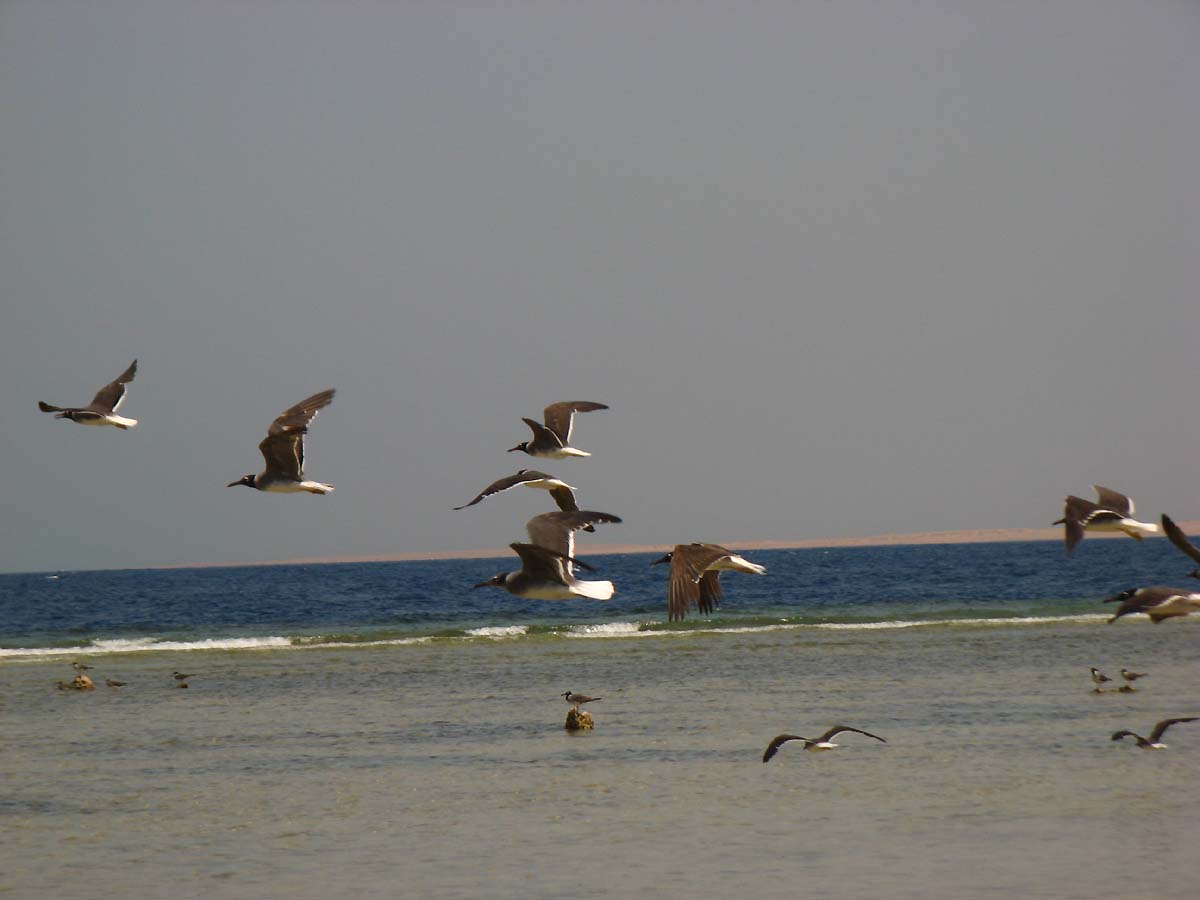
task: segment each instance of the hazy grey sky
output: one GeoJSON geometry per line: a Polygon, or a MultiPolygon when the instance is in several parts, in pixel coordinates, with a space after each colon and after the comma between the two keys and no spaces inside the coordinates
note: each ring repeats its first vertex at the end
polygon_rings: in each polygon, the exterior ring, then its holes
{"type": "Polygon", "coordinates": [[[744,541],[1048,523],[1059,515],[1062,495],[1101,481],[1133,495],[1142,513],[1200,517],[1200,176],[1200,3],[1103,2],[485,3],[11,1],[0,4],[0,454],[4,475],[0,570],[84,568],[498,547],[523,538],[523,525],[549,498],[522,488],[456,513],[485,484],[524,465],[556,473],[578,487],[582,504],[625,517],[592,542],[744,541]],[[310,432],[308,474],[337,486],[333,496],[271,496],[225,484],[262,466],[256,445],[281,409],[328,385],[340,392],[310,432]],[[575,442],[594,458],[547,463],[504,451],[529,435],[520,419],[559,399],[603,400],[613,408],[577,418],[575,442]],[[131,432],[86,428],[39,414],[34,401],[81,404],[137,356],[141,369],[121,412],[142,420],[131,432]]]}

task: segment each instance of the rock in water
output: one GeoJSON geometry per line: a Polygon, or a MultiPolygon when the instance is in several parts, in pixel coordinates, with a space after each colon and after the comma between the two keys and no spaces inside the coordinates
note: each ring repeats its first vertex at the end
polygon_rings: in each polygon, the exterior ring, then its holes
{"type": "Polygon", "coordinates": [[[568,712],[564,725],[564,727],[567,731],[594,730],[594,720],[592,716],[589,712],[581,710],[577,707],[572,707],[568,712]]]}
{"type": "Polygon", "coordinates": [[[95,690],[95,685],[91,678],[85,674],[81,673],[74,678],[71,684],[74,689],[81,690],[95,690]]]}

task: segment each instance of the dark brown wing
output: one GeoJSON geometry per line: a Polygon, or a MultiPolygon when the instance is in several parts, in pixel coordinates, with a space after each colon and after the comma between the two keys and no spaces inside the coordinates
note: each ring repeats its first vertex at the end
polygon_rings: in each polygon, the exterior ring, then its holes
{"type": "Polygon", "coordinates": [[[533,419],[523,417],[523,421],[529,426],[534,436],[533,444],[538,447],[551,448],[561,447],[565,446],[565,442],[552,430],[533,419]]]}
{"type": "Polygon", "coordinates": [[[1150,743],[1156,743],[1170,726],[1174,724],[1195,721],[1199,717],[1185,717],[1181,718],[1172,718],[1158,722],[1149,737],[1150,743]]]}
{"type": "Polygon", "coordinates": [[[683,556],[688,562],[691,578],[698,583],[703,573],[712,565],[722,559],[734,555],[733,551],[716,544],[700,543],[694,543],[682,547],[683,556]]]}
{"type": "Polygon", "coordinates": [[[1118,492],[1100,485],[1092,485],[1098,496],[1099,506],[1105,509],[1114,511],[1124,517],[1131,517],[1134,512],[1134,503],[1130,498],[1118,492]]]}
{"type": "Polygon", "coordinates": [[[773,739],[764,751],[762,759],[763,763],[768,762],[777,752],[784,743],[794,740],[808,741],[808,739],[796,735],[786,734],[780,734],[773,739]]]}
{"type": "Polygon", "coordinates": [[[697,601],[698,611],[702,614],[710,614],[718,607],[723,596],[723,590],[719,580],[720,576],[719,571],[713,570],[704,572],[701,576],[698,587],[699,593],[697,601]]]}
{"type": "Polygon", "coordinates": [[[303,469],[303,431],[291,434],[268,435],[258,446],[264,458],[266,472],[272,475],[284,476],[300,481],[303,469]]]}
{"type": "MultiPolygon", "coordinates": [[[[570,512],[580,511],[573,491],[568,487],[553,488],[550,493],[561,511],[570,512]]],[[[596,532],[593,524],[587,524],[580,530],[591,533],[596,532]]]]}
{"type": "Polygon", "coordinates": [[[268,430],[268,435],[302,432],[311,422],[319,411],[330,404],[336,392],[335,389],[327,389],[311,396],[281,413],[271,424],[268,430]]]}
{"type": "Polygon", "coordinates": [[[691,574],[691,565],[685,553],[687,547],[679,544],[672,552],[669,575],[668,594],[668,609],[670,621],[682,620],[686,617],[689,607],[698,601],[699,593],[698,579],[694,579],[691,574]]]}
{"type": "Polygon", "coordinates": [[[1162,527],[1170,540],[1175,546],[1195,561],[1200,563],[1200,549],[1191,543],[1186,534],[1164,513],[1161,517],[1162,527]]]}
{"type": "MultiPolygon", "coordinates": [[[[564,487],[551,489],[550,493],[560,510],[567,512],[578,512],[579,508],[573,492],[570,488],[564,487]]],[[[594,530],[589,524],[584,528],[594,530]]]]}
{"type": "Polygon", "coordinates": [[[258,446],[266,461],[268,471],[286,474],[298,479],[303,471],[304,458],[303,435],[307,433],[308,427],[319,411],[329,405],[336,393],[335,389],[327,389],[311,396],[281,413],[269,426],[268,435],[258,446]]]}
{"type": "Polygon", "coordinates": [[[567,563],[573,563],[590,572],[591,567],[584,563],[544,547],[526,543],[513,543],[509,545],[518,555],[522,562],[522,569],[526,574],[540,578],[546,578],[566,585],[568,578],[565,569],[567,563]]]}
{"type": "Polygon", "coordinates": [[[136,374],[137,366],[136,358],[122,375],[98,391],[92,401],[85,409],[106,415],[112,413],[120,404],[124,397],[126,389],[125,385],[133,380],[136,374]]]}
{"type": "Polygon", "coordinates": [[[817,739],[817,742],[825,742],[840,733],[847,732],[852,732],[864,735],[873,738],[882,742],[888,742],[883,738],[865,731],[851,727],[838,725],[831,728],[817,739]]]}
{"type": "Polygon", "coordinates": [[[618,523],[622,521],[619,517],[602,512],[592,511],[558,511],[545,513],[534,517],[527,522],[527,531],[533,544],[552,550],[566,557],[573,557],[573,532],[581,529],[587,525],[602,523],[618,523]]]}
{"type": "Polygon", "coordinates": [[[1069,494],[1065,499],[1064,517],[1054,524],[1065,524],[1065,544],[1066,554],[1070,555],[1078,543],[1083,539],[1085,526],[1107,520],[1115,521],[1124,517],[1119,513],[1082,498],[1069,494]]]}
{"type": "Polygon", "coordinates": [[[531,481],[537,481],[548,477],[544,473],[523,469],[512,475],[499,479],[488,486],[467,504],[453,509],[460,510],[475,505],[485,498],[531,481]]]}
{"type": "Polygon", "coordinates": [[[545,426],[553,432],[560,440],[563,446],[567,446],[570,440],[574,413],[608,409],[607,405],[600,403],[585,401],[565,401],[551,404],[544,409],[544,418],[545,426]]]}
{"type": "MultiPolygon", "coordinates": [[[[1138,589],[1133,595],[1121,601],[1116,613],[1109,619],[1110,623],[1128,614],[1140,612],[1146,612],[1153,617],[1153,609],[1178,596],[1188,596],[1189,592],[1175,588],[1163,586],[1152,586],[1138,589]]],[[[1118,598],[1110,598],[1107,603],[1118,598]]]]}

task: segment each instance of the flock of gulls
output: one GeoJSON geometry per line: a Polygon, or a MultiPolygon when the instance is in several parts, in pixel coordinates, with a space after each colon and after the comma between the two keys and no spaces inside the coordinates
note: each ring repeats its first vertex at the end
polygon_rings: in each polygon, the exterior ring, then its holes
{"type": "MultiPolygon", "coordinates": [[[[579,508],[572,485],[545,472],[522,469],[494,481],[456,511],[469,508],[492,496],[520,486],[547,491],[558,508],[527,520],[528,541],[509,544],[521,563],[521,569],[499,573],[473,587],[499,587],[518,597],[537,600],[610,599],[617,590],[611,581],[579,579],[575,572],[594,570],[575,556],[575,532],[593,532],[598,524],[620,524],[619,516],[579,508]]],[[[271,422],[259,448],[265,468],[228,484],[266,492],[329,494],[334,485],[308,480],[304,474],[304,437],[318,412],[332,403],[336,390],[327,388],[286,409],[271,422]]],[[[678,545],[651,565],[668,563],[668,620],[681,621],[694,606],[703,615],[711,614],[723,598],[720,573],[728,570],[765,576],[767,569],[720,545],[696,542],[678,545]]],[[[1134,520],[1135,506],[1130,498],[1105,486],[1093,485],[1098,501],[1067,495],[1063,516],[1052,524],[1064,524],[1065,554],[1071,555],[1087,531],[1124,533],[1136,539],[1163,534],[1192,560],[1200,565],[1200,551],[1165,513],[1160,525],[1134,520]]],[[[590,401],[565,401],[545,406],[542,422],[523,417],[533,436],[509,449],[539,459],[560,460],[592,455],[571,445],[575,414],[609,409],[606,404],[590,401]]],[[[1200,593],[1183,588],[1156,585],[1130,588],[1104,601],[1119,604],[1109,624],[1127,615],[1144,612],[1154,624],[1200,609],[1200,593]]],[[[39,410],[84,425],[133,429],[139,421],[117,413],[137,372],[136,358],[120,376],[100,389],[86,407],[60,407],[38,400],[39,410]]],[[[820,752],[838,747],[831,738],[850,731],[886,743],[885,738],[850,726],[835,725],[814,739],[791,734],[778,734],[765,749],[761,760],[766,763],[788,742],[799,741],[807,752],[820,752]]],[[[1162,736],[1171,725],[1195,721],[1200,717],[1175,717],[1158,722],[1147,738],[1125,729],[1112,734],[1112,742],[1131,736],[1140,749],[1163,749],[1162,736]]],[[[92,689],[95,685],[85,671],[92,668],[76,661],[74,682],[58,682],[59,689],[92,689]]],[[[561,695],[573,709],[601,699],[567,691],[561,695]]],[[[1147,674],[1121,668],[1122,692],[1133,692],[1133,682],[1147,674]]],[[[1113,680],[1092,666],[1091,675],[1097,694],[1113,680]]],[[[172,673],[177,687],[186,688],[191,674],[172,673]]],[[[127,683],[106,678],[107,687],[118,690],[127,683]]],[[[1188,574],[1200,579],[1200,566],[1188,574]]]]}

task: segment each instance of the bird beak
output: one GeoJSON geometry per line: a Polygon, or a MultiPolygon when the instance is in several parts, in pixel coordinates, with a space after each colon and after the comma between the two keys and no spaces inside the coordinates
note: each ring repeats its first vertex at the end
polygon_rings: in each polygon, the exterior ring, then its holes
{"type": "Polygon", "coordinates": [[[230,483],[226,486],[237,486],[241,484],[243,482],[239,481],[234,481],[236,482],[230,483]]]}
{"type": "Polygon", "coordinates": [[[511,448],[506,452],[511,452],[518,451],[522,449],[519,445],[512,448],[511,448]]]}
{"type": "Polygon", "coordinates": [[[651,565],[655,565],[668,562],[671,560],[671,556],[672,555],[668,554],[652,562],[651,565]]]}
{"type": "Polygon", "coordinates": [[[482,587],[489,586],[493,583],[491,580],[472,585],[472,589],[477,589],[482,587]]]}

